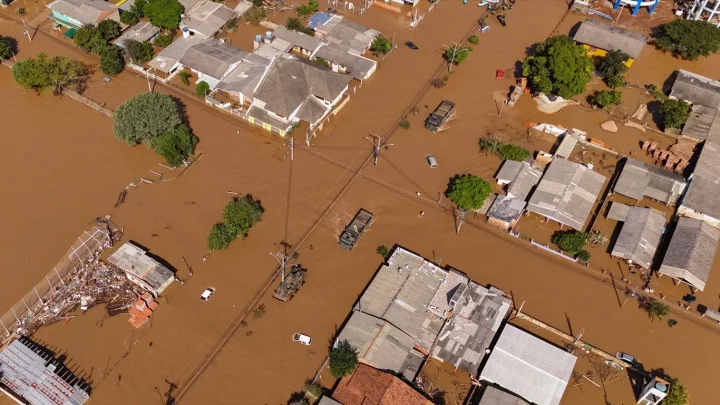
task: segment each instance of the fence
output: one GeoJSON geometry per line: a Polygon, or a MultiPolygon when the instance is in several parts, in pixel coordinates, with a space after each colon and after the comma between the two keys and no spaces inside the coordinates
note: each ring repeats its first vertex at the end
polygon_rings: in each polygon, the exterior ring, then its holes
{"type": "Polygon", "coordinates": [[[6,312],[0,318],[0,334],[4,333],[7,338],[20,330],[21,332],[32,320],[28,313],[38,305],[43,305],[50,300],[55,293],[57,286],[69,282],[75,272],[84,264],[90,262],[107,246],[111,239],[112,230],[109,223],[97,222],[94,226],[80,235],[70,249],[48,274],[6,312]]]}

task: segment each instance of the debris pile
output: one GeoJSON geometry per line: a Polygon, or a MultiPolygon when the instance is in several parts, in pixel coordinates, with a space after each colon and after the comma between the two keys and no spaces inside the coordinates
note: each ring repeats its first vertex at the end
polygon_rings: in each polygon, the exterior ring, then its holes
{"type": "Polygon", "coordinates": [[[681,174],[686,169],[693,154],[696,143],[692,141],[684,139],[678,139],[675,144],[671,146],[668,150],[658,148],[657,142],[653,142],[652,140],[644,141],[642,145],[642,150],[653,157],[655,164],[661,165],[666,169],[681,174]]]}
{"type": "Polygon", "coordinates": [[[130,307],[128,311],[130,315],[128,322],[136,328],[138,328],[148,322],[153,313],[159,305],[157,301],[154,300],[152,295],[146,292],[135,301],[134,305],[130,307]]]}

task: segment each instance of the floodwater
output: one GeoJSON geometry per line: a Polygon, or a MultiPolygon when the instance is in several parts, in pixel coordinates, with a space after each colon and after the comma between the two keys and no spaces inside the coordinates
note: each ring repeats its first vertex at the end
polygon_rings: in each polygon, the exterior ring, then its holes
{"type": "MultiPolygon", "coordinates": [[[[129,148],[113,138],[109,119],[73,101],[23,92],[12,83],[8,70],[0,71],[1,107],[17,118],[10,128],[14,148],[24,152],[3,160],[2,182],[9,185],[2,202],[8,231],[2,235],[4,269],[23,268],[23,272],[2,272],[2,300],[13,303],[61,257],[76,236],[96,216],[108,214],[126,231],[124,241],[133,239],[170,263],[187,283],[170,287],[150,325],[134,331],[122,315],[107,319],[99,308],[64,323],[39,330],[34,337],[63,353],[94,382],[93,401],[104,404],[156,404],[174,383],[182,386],[277,266],[272,254],[283,239],[298,249],[298,261],[309,269],[308,282],[294,299],[286,304],[265,295],[266,314],[260,319],[249,318],[180,401],[189,404],[282,404],[316,373],[327,353],[327,345],[383,259],[375,253],[376,246],[399,244],[435,261],[464,271],[477,282],[491,284],[512,293],[517,306],[525,300],[525,312],[568,332],[585,328],[584,339],[609,352],[624,350],[637,356],[648,370],[660,368],[687,383],[695,403],[712,403],[713,370],[700,367],[694,359],[705,358],[708,365],[720,361],[713,348],[717,339],[714,325],[679,315],[675,329],[651,321],[631,303],[620,309],[615,292],[587,270],[533,249],[525,243],[480,225],[466,224],[456,236],[452,214],[442,212],[434,202],[453,174],[468,172],[490,178],[501,162],[478,153],[478,137],[495,130],[512,132],[526,120],[532,101],[525,95],[518,106],[498,117],[494,97],[509,91],[510,80],[494,81],[496,68],[511,72],[528,47],[551,33],[567,8],[563,0],[518,1],[504,29],[494,22],[465,63],[455,69],[444,89],[431,88],[417,103],[418,114],[409,113],[410,129],[396,131],[375,168],[370,164],[339,199],[338,195],[353,177],[342,165],[359,168],[372,151],[365,137],[371,134],[383,135],[405,113],[441,64],[442,47],[465,36],[482,12],[473,5],[444,1],[414,30],[397,30],[397,43],[412,40],[421,49],[415,52],[402,46],[389,56],[375,75],[353,94],[350,102],[313,141],[313,148],[298,147],[292,164],[281,141],[209,109],[200,100],[183,96],[192,127],[200,139],[197,151],[203,157],[179,179],[131,189],[123,206],[112,209],[117,194],[133,179],[155,177],[149,172],[160,160],[143,147],[129,148]],[[261,200],[266,214],[245,241],[234,241],[228,250],[215,253],[204,263],[205,236],[232,195],[227,192],[250,193],[261,200]],[[375,213],[375,223],[351,253],[336,246],[338,233],[360,207],[375,213]],[[458,103],[457,113],[446,130],[434,134],[422,129],[422,120],[444,98],[458,103]],[[289,337],[297,331],[314,337],[310,348],[292,343],[289,337]],[[218,290],[210,301],[202,302],[198,297],[207,286],[218,290]],[[424,159],[428,153],[434,153],[441,167],[430,170],[424,159]],[[195,274],[189,280],[184,258],[195,274]]],[[[126,72],[104,86],[97,77],[86,95],[113,108],[146,88],[146,81],[126,72]]],[[[79,53],[39,33],[32,45],[21,42],[21,59],[42,50],[79,57],[79,53]]],[[[398,25],[398,16],[374,7],[365,16],[352,18],[371,27],[398,25]]],[[[571,392],[562,405],[600,403],[598,397],[571,392]]],[[[630,403],[633,399],[627,388],[609,391],[609,403],[630,403]]],[[[571,122],[585,119],[577,108],[561,113],[571,122]]],[[[19,27],[3,23],[0,33],[19,37],[19,27]]],[[[517,140],[549,149],[551,140],[517,140]]],[[[323,385],[334,385],[324,373],[323,385]]]]}

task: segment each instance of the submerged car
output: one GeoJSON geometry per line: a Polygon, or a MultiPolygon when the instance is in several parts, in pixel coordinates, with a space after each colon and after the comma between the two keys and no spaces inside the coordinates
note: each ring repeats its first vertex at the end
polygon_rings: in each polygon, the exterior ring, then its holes
{"type": "Polygon", "coordinates": [[[298,342],[304,345],[310,345],[311,343],[311,337],[301,333],[296,333],[293,337],[293,342],[298,342]]]}
{"type": "Polygon", "coordinates": [[[616,356],[616,358],[634,367],[637,366],[638,363],[635,357],[629,354],[622,352],[617,352],[615,356],[616,356]]]}
{"type": "Polygon", "coordinates": [[[215,290],[214,288],[207,288],[201,295],[200,299],[204,301],[206,301],[214,294],[215,290]]]}
{"type": "Polygon", "coordinates": [[[413,42],[409,41],[408,41],[404,44],[408,47],[413,50],[417,50],[419,49],[413,42]]]}

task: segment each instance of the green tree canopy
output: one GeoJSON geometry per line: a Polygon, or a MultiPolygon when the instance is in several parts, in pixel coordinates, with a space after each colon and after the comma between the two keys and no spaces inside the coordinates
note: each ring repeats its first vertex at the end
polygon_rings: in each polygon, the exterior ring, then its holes
{"type": "Polygon", "coordinates": [[[185,124],[182,124],[175,129],[157,137],[154,143],[154,149],[157,154],[165,158],[166,162],[173,166],[180,166],[190,156],[191,156],[198,141],[196,137],[185,124]]]}
{"type": "Polygon", "coordinates": [[[386,54],[390,52],[392,48],[392,43],[381,35],[378,35],[372,42],[370,48],[371,52],[377,56],[381,54],[386,54]]]}
{"type": "Polygon", "coordinates": [[[147,42],[141,42],[131,39],[129,39],[124,42],[124,46],[132,62],[138,65],[141,65],[151,60],[153,55],[153,50],[151,45],[147,42]]]}
{"type": "Polygon", "coordinates": [[[151,20],[152,25],[162,28],[171,29],[178,29],[180,21],[180,16],[184,11],[184,7],[176,0],[150,0],[144,5],[143,9],[144,15],[151,20]]]}
{"type": "Polygon", "coordinates": [[[244,18],[253,25],[258,26],[260,23],[268,18],[268,14],[266,9],[261,6],[256,5],[251,8],[244,14],[244,18]]]}
{"type": "Polygon", "coordinates": [[[684,59],[695,60],[701,56],[708,56],[712,53],[716,53],[720,48],[720,31],[714,24],[700,20],[677,19],[660,27],[658,34],[655,40],[655,44],[658,48],[671,53],[684,59]]]}
{"type": "Polygon", "coordinates": [[[305,26],[299,19],[291,17],[287,19],[286,26],[287,29],[296,31],[304,33],[310,36],[314,36],[314,31],[310,28],[305,26]]]}
{"type": "Polygon", "coordinates": [[[577,259],[584,263],[588,263],[590,261],[591,255],[588,251],[584,250],[582,250],[577,253],[577,259]]]}
{"type": "Polygon", "coordinates": [[[97,27],[101,35],[106,41],[110,41],[115,39],[119,37],[121,32],[120,26],[118,22],[110,19],[107,19],[100,22],[97,27]]]}
{"type": "Polygon", "coordinates": [[[662,404],[665,405],[687,405],[689,402],[689,393],[687,388],[683,385],[679,379],[671,378],[667,378],[670,385],[667,396],[663,399],[662,404]]]}
{"type": "Polygon", "coordinates": [[[587,234],[577,231],[572,230],[570,231],[558,231],[554,233],[551,240],[553,244],[557,245],[561,250],[574,255],[583,250],[587,240],[587,234]]]}
{"type": "Polygon", "coordinates": [[[642,308],[646,310],[651,321],[658,320],[662,320],[662,318],[670,313],[670,307],[663,303],[654,299],[648,299],[642,304],[642,308]]]}
{"type": "Polygon", "coordinates": [[[113,46],[106,46],[100,53],[100,68],[102,72],[108,75],[118,75],[124,68],[125,61],[123,57],[124,53],[121,47],[111,45],[113,46]]]}
{"type": "Polygon", "coordinates": [[[158,34],[153,41],[153,43],[156,47],[160,48],[164,48],[171,44],[172,42],[172,37],[166,34],[158,34]]]}
{"type": "Polygon", "coordinates": [[[144,0],[135,0],[130,10],[130,11],[138,17],[144,17],[144,8],[148,1],[144,0]]]}
{"type": "Polygon", "coordinates": [[[661,111],[663,114],[664,119],[663,124],[666,129],[671,128],[680,129],[685,123],[689,117],[689,112],[690,108],[689,104],[682,100],[674,99],[666,99],[661,106],[661,111]]]}
{"type": "Polygon", "coordinates": [[[231,233],[244,239],[249,231],[255,224],[261,220],[264,210],[259,200],[255,200],[250,194],[242,198],[235,198],[226,205],[223,215],[223,222],[231,233]]]}
{"type": "Polygon", "coordinates": [[[139,95],[121,105],[115,112],[114,117],[115,124],[114,131],[116,137],[132,145],[139,144],[145,142],[152,147],[156,138],[161,135],[173,131],[183,123],[175,100],[169,96],[160,93],[148,92],[139,95]]]}
{"type": "Polygon", "coordinates": [[[301,17],[305,18],[315,13],[319,10],[319,5],[317,0],[309,0],[309,3],[306,5],[301,5],[296,8],[296,13],[301,17]]]}
{"type": "Polygon", "coordinates": [[[614,88],[621,87],[624,83],[624,75],[628,68],[624,63],[631,58],[626,54],[619,50],[612,50],[605,55],[600,61],[597,68],[596,72],[604,78],[609,87],[614,88]]]}
{"type": "Polygon", "coordinates": [[[201,81],[196,84],[196,89],[195,89],[197,97],[205,97],[210,91],[210,87],[208,83],[204,81],[201,81]]]}
{"type": "Polygon", "coordinates": [[[446,49],[444,56],[447,61],[452,63],[456,65],[459,65],[468,58],[469,54],[473,49],[471,46],[454,46],[456,47],[446,49]]]}
{"type": "Polygon", "coordinates": [[[5,36],[0,36],[0,59],[8,59],[13,56],[15,47],[16,47],[16,42],[13,38],[5,36]]]}
{"type": "Polygon", "coordinates": [[[614,90],[603,90],[596,93],[592,98],[592,103],[600,107],[606,108],[612,105],[618,105],[622,103],[622,92],[614,90]]]}
{"type": "Polygon", "coordinates": [[[502,159],[509,160],[522,161],[526,159],[530,154],[528,150],[519,146],[514,145],[510,144],[502,144],[498,149],[497,153],[502,159]]]}
{"type": "Polygon", "coordinates": [[[456,176],[452,179],[445,195],[463,211],[475,210],[481,208],[487,198],[492,192],[492,188],[490,184],[478,176],[466,174],[456,176]]]}
{"type": "Polygon", "coordinates": [[[346,340],[342,340],[337,343],[329,353],[329,365],[331,374],[337,378],[341,378],[352,373],[358,365],[358,354],[356,349],[346,340]]]}
{"type": "Polygon", "coordinates": [[[571,38],[565,35],[551,37],[537,46],[536,53],[527,57],[523,63],[523,75],[527,77],[529,85],[534,91],[555,94],[566,99],[570,98],[585,91],[587,83],[592,79],[593,67],[593,62],[582,47],[575,44],[571,38]]]}
{"type": "Polygon", "coordinates": [[[101,44],[106,45],[107,41],[102,36],[99,29],[95,25],[88,24],[77,30],[73,38],[74,43],[80,48],[86,50],[84,51],[99,53],[98,45],[101,44]]]}
{"type": "Polygon", "coordinates": [[[120,21],[124,24],[131,26],[132,26],[138,23],[138,16],[134,13],[130,11],[125,11],[120,14],[120,21]]]}
{"type": "Polygon", "coordinates": [[[209,234],[207,238],[207,246],[210,251],[221,250],[226,249],[235,237],[227,228],[223,223],[219,223],[214,225],[209,234]]]}
{"type": "Polygon", "coordinates": [[[64,89],[74,87],[78,92],[82,92],[85,84],[89,77],[89,72],[88,67],[79,61],[60,56],[48,58],[46,54],[42,53],[36,57],[17,62],[14,66],[12,71],[15,81],[24,88],[32,89],[38,92],[51,87],[56,94],[62,93],[64,89]]]}

